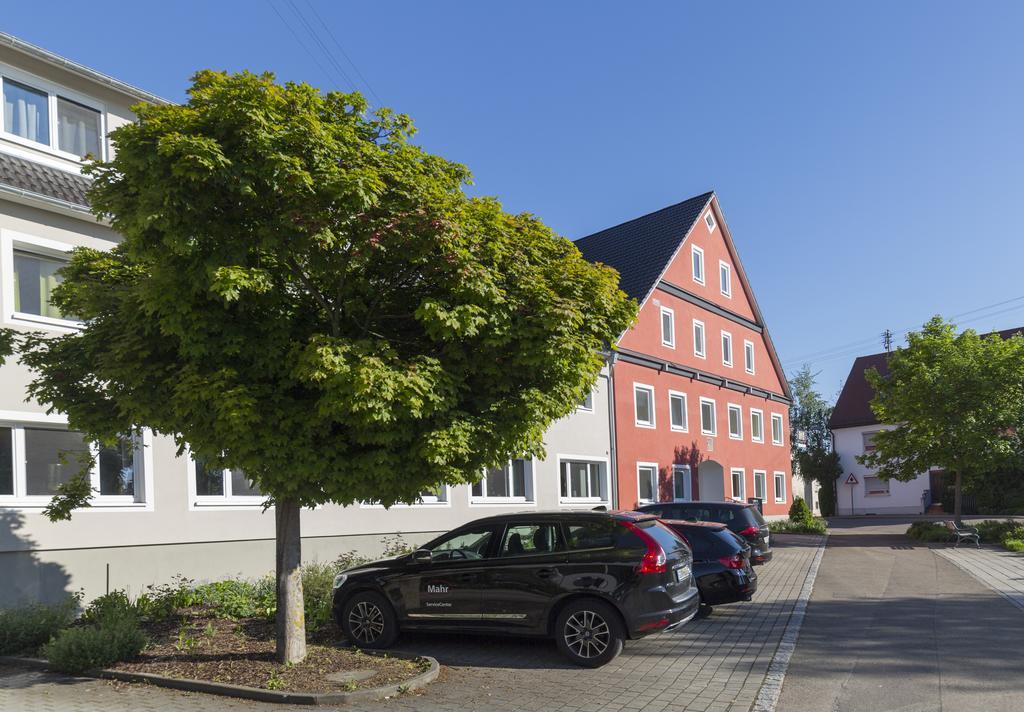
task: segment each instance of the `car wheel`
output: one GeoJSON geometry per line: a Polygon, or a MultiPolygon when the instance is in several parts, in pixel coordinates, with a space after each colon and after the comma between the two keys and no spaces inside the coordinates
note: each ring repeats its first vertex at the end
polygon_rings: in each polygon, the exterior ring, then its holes
{"type": "Polygon", "coordinates": [[[585,667],[600,667],[615,658],[623,649],[625,634],[617,612],[609,604],[593,599],[584,599],[570,602],[559,614],[555,627],[557,645],[562,653],[575,664],[585,667]]]}
{"type": "Polygon", "coordinates": [[[699,619],[708,617],[712,614],[713,610],[712,606],[706,604],[701,602],[697,613],[695,617],[699,619]]]}
{"type": "Polygon", "coordinates": [[[398,634],[397,618],[390,604],[379,594],[371,591],[357,592],[345,602],[340,622],[343,634],[354,646],[369,648],[385,648],[393,644],[398,634]]]}

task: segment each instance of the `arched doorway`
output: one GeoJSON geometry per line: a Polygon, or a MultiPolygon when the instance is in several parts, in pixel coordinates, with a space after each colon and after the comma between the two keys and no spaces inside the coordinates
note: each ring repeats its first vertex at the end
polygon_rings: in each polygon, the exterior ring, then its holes
{"type": "Polygon", "coordinates": [[[722,465],[712,460],[706,460],[698,465],[698,483],[699,489],[698,493],[700,501],[725,501],[724,477],[724,470],[722,465]]]}

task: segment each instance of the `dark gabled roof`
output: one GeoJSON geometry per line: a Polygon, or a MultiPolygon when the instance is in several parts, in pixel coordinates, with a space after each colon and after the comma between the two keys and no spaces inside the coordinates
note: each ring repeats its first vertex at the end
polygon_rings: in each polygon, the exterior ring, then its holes
{"type": "Polygon", "coordinates": [[[60,201],[88,210],[89,205],[85,195],[91,182],[83,176],[0,152],[0,185],[6,186],[60,201]]]}
{"type": "MultiPolygon", "coordinates": [[[[878,424],[878,421],[870,407],[870,403],[874,396],[874,390],[865,377],[865,372],[873,367],[883,376],[888,374],[888,352],[858,357],[855,361],[839,396],[829,421],[829,428],[834,429],[878,424]]],[[[1024,332],[1023,326],[982,335],[987,336],[994,333],[1005,339],[1015,334],[1024,332]]]]}
{"type": "Polygon", "coordinates": [[[620,275],[620,287],[626,294],[642,303],[653,288],[679,246],[713,196],[711,191],[679,203],[576,240],[575,244],[588,261],[602,263],[616,269],[620,275]]]}

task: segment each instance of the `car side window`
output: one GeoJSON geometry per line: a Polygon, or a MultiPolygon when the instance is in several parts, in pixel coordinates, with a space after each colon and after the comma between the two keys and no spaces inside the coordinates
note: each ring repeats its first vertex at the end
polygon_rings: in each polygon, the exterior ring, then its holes
{"type": "Polygon", "coordinates": [[[504,557],[539,555],[561,551],[566,548],[558,525],[553,523],[536,523],[510,525],[506,529],[499,552],[499,556],[504,557]]]}
{"type": "Polygon", "coordinates": [[[430,547],[432,561],[439,561],[478,560],[486,557],[493,532],[490,528],[461,532],[439,542],[430,547]]]}
{"type": "Polygon", "coordinates": [[[576,550],[610,548],[615,545],[617,532],[613,520],[602,521],[584,522],[567,525],[569,549],[576,550]]]}

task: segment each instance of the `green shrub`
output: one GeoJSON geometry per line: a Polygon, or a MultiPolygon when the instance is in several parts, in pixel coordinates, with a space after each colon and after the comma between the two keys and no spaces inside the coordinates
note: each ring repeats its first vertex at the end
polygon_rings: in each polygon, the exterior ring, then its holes
{"type": "Polygon", "coordinates": [[[789,519],[793,522],[800,522],[811,521],[813,518],[813,514],[810,508],[802,497],[796,496],[789,510],[789,519]]]}
{"type": "Polygon", "coordinates": [[[809,517],[802,520],[796,520],[792,519],[780,521],[772,521],[768,522],[770,531],[777,534],[817,534],[824,535],[827,531],[827,522],[822,518],[809,517]]]}
{"type": "Polygon", "coordinates": [[[0,610],[0,655],[36,654],[39,648],[46,643],[62,629],[71,624],[77,613],[82,594],[76,593],[53,605],[37,604],[0,610]]]}
{"type": "Polygon", "coordinates": [[[947,527],[943,524],[939,524],[934,522],[919,521],[913,523],[908,529],[906,533],[910,538],[923,542],[945,542],[951,540],[951,533],[947,527]]]}
{"type": "Polygon", "coordinates": [[[1024,522],[1020,522],[1011,520],[1001,521],[986,520],[981,522],[971,522],[970,526],[977,528],[982,543],[998,544],[1011,551],[1021,551],[1017,542],[1024,541],[1024,522]]]}
{"type": "Polygon", "coordinates": [[[108,666],[118,661],[129,660],[137,656],[145,646],[146,641],[135,616],[120,619],[106,618],[101,625],[89,625],[62,630],[42,651],[53,668],[65,673],[76,674],[108,666]]]}
{"type": "Polygon", "coordinates": [[[93,600],[82,615],[83,623],[101,625],[107,621],[131,617],[138,618],[139,612],[135,604],[123,590],[114,590],[93,600]]]}

